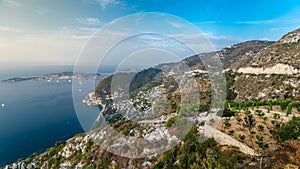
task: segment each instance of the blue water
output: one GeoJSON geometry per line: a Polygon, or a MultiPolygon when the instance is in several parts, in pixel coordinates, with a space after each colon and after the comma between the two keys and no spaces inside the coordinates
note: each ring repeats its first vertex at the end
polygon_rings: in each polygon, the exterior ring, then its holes
{"type": "MultiPolygon", "coordinates": [[[[30,80],[32,81],[27,81],[11,83],[0,82],[0,166],[2,166],[14,162],[21,157],[25,157],[35,152],[42,152],[47,148],[53,146],[55,142],[60,140],[63,141],[79,133],[84,132],[77,118],[77,115],[74,109],[72,97],[72,83],[67,81],[53,82],[30,80]],[[5,106],[1,108],[1,104],[5,104],[5,106]]],[[[80,97],[84,98],[87,92],[88,92],[92,89],[83,89],[80,97]]],[[[89,113],[89,109],[96,109],[93,107],[88,107],[82,104],[82,109],[89,113]]],[[[89,116],[89,118],[93,118],[98,115],[89,116]]]]}

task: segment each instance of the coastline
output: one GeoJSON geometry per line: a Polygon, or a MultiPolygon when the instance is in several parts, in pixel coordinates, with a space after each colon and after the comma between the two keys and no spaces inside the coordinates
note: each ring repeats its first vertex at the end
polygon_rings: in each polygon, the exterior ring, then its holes
{"type": "Polygon", "coordinates": [[[88,106],[101,106],[102,108],[96,121],[100,121],[100,120],[103,116],[103,114],[101,114],[105,111],[106,107],[106,104],[103,103],[101,99],[96,97],[95,95],[95,91],[91,91],[93,92],[88,93],[86,97],[84,97],[86,98],[82,100],[82,104],[83,103],[88,106]]]}

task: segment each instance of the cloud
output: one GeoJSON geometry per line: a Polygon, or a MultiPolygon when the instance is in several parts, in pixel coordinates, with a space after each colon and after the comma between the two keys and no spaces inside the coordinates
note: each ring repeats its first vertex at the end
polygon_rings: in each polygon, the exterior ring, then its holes
{"type": "Polygon", "coordinates": [[[277,22],[277,19],[272,19],[274,20],[264,20],[250,21],[239,21],[235,23],[238,24],[248,24],[250,25],[253,24],[251,25],[256,24],[260,24],[258,25],[263,24],[271,24],[277,22]]]}
{"type": "Polygon", "coordinates": [[[79,27],[78,30],[84,32],[89,33],[93,33],[99,30],[99,28],[87,27],[79,27]]]}
{"type": "Polygon", "coordinates": [[[300,13],[291,13],[291,14],[277,18],[272,19],[268,20],[263,20],[247,21],[239,21],[235,23],[237,24],[241,24],[256,25],[260,25],[264,24],[262,25],[271,24],[292,24],[299,23],[300,21],[299,19],[300,13]]]}
{"type": "Polygon", "coordinates": [[[0,26],[0,32],[7,32],[16,33],[20,33],[24,32],[24,30],[17,28],[5,26],[0,26]]]}
{"type": "Polygon", "coordinates": [[[34,32],[28,32],[23,35],[12,37],[0,37],[0,48],[1,54],[0,59],[2,63],[12,62],[17,64],[21,63],[32,64],[73,64],[75,61],[80,49],[81,49],[86,40],[73,38],[73,34],[69,32],[61,30],[62,31],[56,31],[34,32]]]}
{"type": "Polygon", "coordinates": [[[217,24],[222,23],[224,22],[218,21],[203,21],[201,22],[197,22],[194,24],[217,24]]]}
{"type": "Polygon", "coordinates": [[[98,25],[100,22],[101,21],[97,18],[76,18],[76,21],[80,23],[80,24],[91,25],[98,25]]]}
{"type": "Polygon", "coordinates": [[[104,9],[110,6],[121,5],[119,6],[124,6],[124,3],[118,0],[93,0],[97,3],[104,9]]]}
{"type": "Polygon", "coordinates": [[[205,33],[205,35],[209,40],[212,44],[216,50],[220,50],[225,47],[228,46],[242,42],[241,41],[241,39],[231,38],[233,37],[221,36],[217,36],[211,33],[205,33]]]}
{"type": "Polygon", "coordinates": [[[22,7],[22,4],[19,2],[18,2],[11,0],[3,0],[3,2],[10,6],[15,7],[22,7]]]}
{"type": "Polygon", "coordinates": [[[216,50],[219,50],[227,46],[240,42],[240,40],[233,38],[225,36],[217,36],[211,33],[201,33],[197,34],[184,34],[172,35],[172,37],[177,38],[179,38],[183,40],[192,47],[197,48],[201,53],[212,52],[216,50]]]}
{"type": "Polygon", "coordinates": [[[186,27],[186,24],[182,23],[169,21],[168,23],[175,28],[181,28],[186,27]]]}
{"type": "Polygon", "coordinates": [[[70,35],[72,38],[77,39],[83,39],[88,40],[95,32],[99,30],[99,28],[89,27],[77,27],[73,28],[67,27],[63,27],[62,26],[61,31],[66,33],[70,35]]]}
{"type": "MultiPolygon", "coordinates": [[[[90,37],[94,36],[96,39],[88,44],[86,57],[89,57],[82,63],[88,65],[92,65],[99,62],[99,54],[106,53],[104,52],[108,49],[102,46],[113,46],[119,42],[122,39],[126,38],[131,35],[130,32],[125,32],[113,30],[103,30],[98,34],[94,34],[98,29],[92,26],[81,27],[63,27],[59,30],[54,31],[30,32],[25,31],[21,34],[13,37],[0,37],[0,50],[2,54],[0,57],[1,62],[21,62],[41,64],[74,64],[78,55],[85,44],[90,37]],[[103,40],[101,43],[97,40],[103,40]]],[[[175,34],[170,37],[175,38],[180,37],[193,48],[200,48],[199,51],[206,52],[210,52],[211,48],[209,44],[201,43],[207,35],[216,48],[232,45],[231,39],[223,36],[214,36],[211,34],[175,34]]],[[[157,44],[164,48],[166,44],[170,48],[176,49],[178,56],[183,58],[191,55],[185,51],[181,53],[180,49],[175,46],[174,40],[168,40],[163,41],[160,37],[144,36],[143,37],[149,45],[153,45],[157,44]]],[[[117,61],[120,54],[123,54],[131,48],[135,48],[135,46],[140,46],[140,41],[131,41],[133,42],[123,48],[119,48],[116,52],[115,58],[104,63],[111,64],[115,64],[115,60],[117,61]]],[[[21,32],[24,30],[8,27],[0,26],[0,31],[21,32]]]]}

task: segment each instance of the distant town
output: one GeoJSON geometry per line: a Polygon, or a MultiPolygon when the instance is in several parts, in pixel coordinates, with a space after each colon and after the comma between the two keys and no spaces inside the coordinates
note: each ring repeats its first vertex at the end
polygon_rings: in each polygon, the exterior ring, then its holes
{"type": "Polygon", "coordinates": [[[54,81],[58,83],[62,80],[67,80],[68,82],[72,82],[73,79],[80,80],[100,80],[103,76],[104,75],[89,73],[80,73],[66,72],[63,72],[59,73],[55,73],[47,74],[42,76],[28,77],[15,77],[3,80],[1,81],[4,82],[18,82],[32,80],[41,81],[45,81],[49,82],[54,81]]]}

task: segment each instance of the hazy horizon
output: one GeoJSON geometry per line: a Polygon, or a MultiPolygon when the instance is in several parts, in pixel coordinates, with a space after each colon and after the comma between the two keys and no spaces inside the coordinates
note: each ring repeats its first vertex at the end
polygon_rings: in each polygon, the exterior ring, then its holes
{"type": "MultiPolygon", "coordinates": [[[[275,41],[288,32],[298,28],[300,15],[300,4],[298,0],[280,1],[275,2],[270,0],[262,1],[240,2],[236,1],[218,0],[213,2],[200,0],[187,2],[179,1],[174,2],[170,0],[145,2],[140,1],[118,0],[86,0],[72,1],[68,0],[64,1],[55,0],[51,1],[40,1],[30,0],[26,1],[18,0],[2,0],[0,3],[0,49],[1,53],[0,58],[2,65],[23,63],[27,65],[74,65],[84,46],[91,36],[104,26],[118,18],[137,13],[146,12],[153,12],[166,13],[183,19],[189,22],[201,31],[202,35],[196,34],[192,36],[187,34],[172,34],[172,36],[185,38],[186,42],[191,43],[204,36],[210,41],[216,51],[226,46],[249,40],[266,40],[275,41]],[[172,8],[168,8],[171,4],[172,8]]],[[[128,34],[128,30],[110,30],[107,34],[112,40],[120,35],[128,34]]],[[[170,23],[177,29],[182,29],[178,23],[170,23]]],[[[149,17],[148,22],[157,22],[157,20],[152,21],[149,17]]],[[[181,58],[188,57],[183,55],[181,58]]]]}

